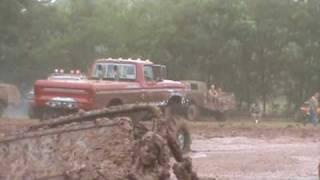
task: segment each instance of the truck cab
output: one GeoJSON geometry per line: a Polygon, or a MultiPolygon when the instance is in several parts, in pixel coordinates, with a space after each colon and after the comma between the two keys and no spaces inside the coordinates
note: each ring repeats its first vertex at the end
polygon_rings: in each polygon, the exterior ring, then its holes
{"type": "Polygon", "coordinates": [[[182,83],[177,81],[166,80],[166,66],[152,63],[150,60],[130,59],[124,59],[120,58],[116,59],[109,58],[107,59],[98,59],[92,64],[86,78],[79,80],[49,79],[36,81],[34,85],[34,102],[32,107],[33,117],[42,119],[46,119],[77,111],[81,109],[86,110],[98,109],[100,108],[125,104],[132,104],[145,103],[165,107],[172,105],[181,105],[185,103],[187,90],[186,86],[182,83]]]}

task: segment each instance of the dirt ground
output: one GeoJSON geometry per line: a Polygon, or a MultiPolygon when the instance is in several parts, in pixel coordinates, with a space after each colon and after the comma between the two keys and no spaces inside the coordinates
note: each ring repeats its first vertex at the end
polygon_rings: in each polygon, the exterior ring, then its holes
{"type": "MultiPolygon", "coordinates": [[[[195,169],[200,177],[213,178],[220,180],[236,179],[243,180],[270,180],[287,180],[318,180],[317,166],[320,161],[320,127],[314,128],[310,125],[305,126],[299,123],[282,122],[274,121],[263,121],[257,124],[247,120],[237,120],[222,122],[217,122],[210,120],[195,122],[188,123],[192,133],[192,150],[191,155],[195,169]]],[[[0,135],[19,128],[35,124],[37,120],[17,119],[16,120],[4,118],[0,120],[0,135]]]]}
{"type": "Polygon", "coordinates": [[[249,121],[242,121],[222,122],[223,123],[206,121],[189,123],[193,133],[192,156],[194,165],[199,176],[204,177],[215,177],[219,180],[237,179],[238,180],[268,180],[272,179],[277,180],[318,180],[318,172],[317,168],[320,161],[320,127],[314,128],[310,125],[305,126],[299,123],[292,123],[268,121],[257,124],[249,121]]]}

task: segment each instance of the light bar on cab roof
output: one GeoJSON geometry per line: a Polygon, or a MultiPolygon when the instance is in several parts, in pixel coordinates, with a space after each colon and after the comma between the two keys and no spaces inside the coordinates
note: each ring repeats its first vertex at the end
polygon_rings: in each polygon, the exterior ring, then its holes
{"type": "Polygon", "coordinates": [[[140,58],[135,59],[129,58],[125,59],[127,58],[118,57],[120,58],[114,58],[116,59],[112,58],[109,57],[103,60],[111,61],[109,60],[119,61],[138,61],[142,62],[143,61],[149,63],[154,63],[149,59],[144,60],[140,58]]]}

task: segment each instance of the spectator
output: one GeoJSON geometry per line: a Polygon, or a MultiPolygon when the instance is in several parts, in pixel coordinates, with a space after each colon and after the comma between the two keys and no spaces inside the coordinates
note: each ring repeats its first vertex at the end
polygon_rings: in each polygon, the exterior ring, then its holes
{"type": "Polygon", "coordinates": [[[253,103],[250,108],[250,113],[251,117],[255,120],[255,123],[258,123],[261,116],[261,110],[258,104],[259,103],[253,103]]]}
{"type": "Polygon", "coordinates": [[[220,86],[217,90],[217,93],[219,96],[223,96],[224,93],[221,87],[220,86]]]}
{"type": "Polygon", "coordinates": [[[318,92],[316,93],[309,99],[308,103],[309,107],[310,119],[314,126],[317,126],[318,120],[318,116],[317,112],[318,106],[319,93],[318,92]]]}
{"type": "Polygon", "coordinates": [[[216,98],[217,98],[218,94],[215,88],[215,86],[216,85],[212,84],[208,92],[209,96],[209,100],[212,102],[215,102],[216,98]]]}

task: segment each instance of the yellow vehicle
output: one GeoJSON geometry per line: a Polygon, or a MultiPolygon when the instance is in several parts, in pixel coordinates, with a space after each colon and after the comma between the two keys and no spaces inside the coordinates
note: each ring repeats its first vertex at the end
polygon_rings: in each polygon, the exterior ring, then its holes
{"type": "Polygon", "coordinates": [[[231,111],[235,109],[235,97],[233,93],[225,92],[221,92],[213,99],[209,97],[209,95],[208,91],[209,91],[208,87],[206,83],[201,81],[195,81],[190,80],[186,81],[182,81],[183,83],[188,85],[189,89],[188,93],[187,94],[188,103],[187,114],[187,118],[190,120],[196,120],[202,112],[206,111],[209,112],[214,115],[214,117],[218,120],[225,120],[225,114],[227,111],[231,111]]]}

